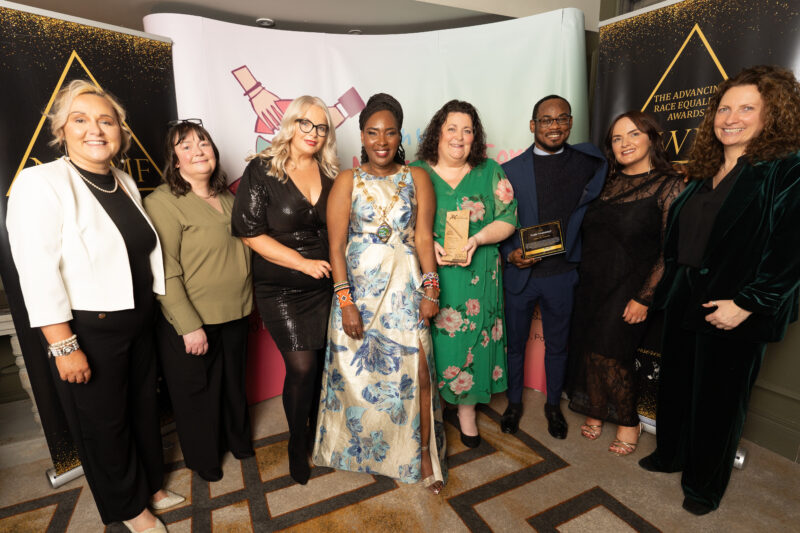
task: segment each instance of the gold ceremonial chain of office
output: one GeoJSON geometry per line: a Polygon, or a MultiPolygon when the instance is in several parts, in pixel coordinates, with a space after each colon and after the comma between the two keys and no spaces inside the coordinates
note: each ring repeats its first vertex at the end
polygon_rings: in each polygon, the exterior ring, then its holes
{"type": "Polygon", "coordinates": [[[375,199],[367,190],[361,176],[363,170],[359,166],[356,172],[357,181],[356,185],[361,189],[367,202],[372,205],[379,216],[381,223],[378,227],[376,234],[383,243],[387,243],[392,233],[392,229],[387,220],[387,216],[399,198],[399,194],[402,189],[407,186],[404,180],[404,176],[408,171],[408,167],[404,165],[400,170],[403,175],[398,183],[394,193],[388,204],[385,208],[376,204],[375,199]]]}

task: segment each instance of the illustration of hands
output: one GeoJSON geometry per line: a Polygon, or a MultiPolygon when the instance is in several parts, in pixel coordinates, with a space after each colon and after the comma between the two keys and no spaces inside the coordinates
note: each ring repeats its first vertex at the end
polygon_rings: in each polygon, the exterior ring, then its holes
{"type": "MultiPolygon", "coordinates": [[[[232,71],[232,73],[244,91],[244,96],[247,96],[257,117],[255,127],[255,133],[271,135],[277,132],[284,114],[293,99],[282,99],[264,87],[252,74],[246,65],[232,71]]],[[[350,87],[337,101],[334,105],[328,107],[333,123],[333,127],[337,127],[347,119],[358,114],[365,106],[364,102],[354,87],[350,87]]],[[[259,140],[267,141],[259,136],[259,140]]]]}

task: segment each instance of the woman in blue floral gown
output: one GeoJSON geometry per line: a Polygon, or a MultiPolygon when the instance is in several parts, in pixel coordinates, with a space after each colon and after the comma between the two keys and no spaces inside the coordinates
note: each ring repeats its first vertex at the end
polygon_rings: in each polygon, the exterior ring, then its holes
{"type": "Polygon", "coordinates": [[[436,199],[426,171],[405,166],[401,142],[402,110],[396,100],[387,94],[373,95],[360,115],[363,166],[343,172],[337,177],[329,199],[328,221],[332,268],[338,302],[332,307],[315,446],[313,456],[315,464],[339,469],[385,475],[407,483],[423,481],[435,495],[442,489],[446,474],[443,463],[445,454],[444,432],[438,395],[432,392],[431,383],[435,382],[429,323],[438,311],[438,286],[424,288],[420,265],[426,273],[436,273],[432,229],[436,199]]]}

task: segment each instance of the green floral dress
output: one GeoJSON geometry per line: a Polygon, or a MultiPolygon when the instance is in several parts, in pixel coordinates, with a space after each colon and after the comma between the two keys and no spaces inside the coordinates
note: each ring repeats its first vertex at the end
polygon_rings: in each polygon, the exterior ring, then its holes
{"type": "MultiPolygon", "coordinates": [[[[441,286],[440,311],[433,323],[432,336],[439,392],[448,403],[470,405],[489,402],[491,395],[507,389],[506,363],[506,341],[503,308],[502,272],[497,244],[480,246],[476,251],[469,266],[444,266],[438,268],[441,286]]],[[[443,243],[446,212],[465,208],[470,210],[470,235],[474,235],[489,223],[498,220],[517,226],[516,203],[511,185],[500,166],[493,160],[488,159],[468,173],[454,190],[427,163],[419,161],[412,164],[424,168],[431,176],[437,200],[437,211],[434,226],[434,235],[437,242],[443,243]]]]}

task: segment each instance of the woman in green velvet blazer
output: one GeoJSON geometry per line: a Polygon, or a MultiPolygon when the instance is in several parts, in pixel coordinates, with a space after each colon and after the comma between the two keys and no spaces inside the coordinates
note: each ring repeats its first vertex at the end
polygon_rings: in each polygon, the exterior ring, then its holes
{"type": "Polygon", "coordinates": [[[657,410],[657,450],[639,462],[642,467],[653,472],[682,472],[683,508],[697,515],[716,510],[727,486],[744,421],[751,389],[759,371],[766,343],[782,339],[789,323],[797,319],[800,278],[800,130],[800,85],[791,72],[777,67],[755,66],[720,84],[705,113],[689,158],[691,182],[672,206],[665,237],[665,272],[655,296],[655,307],[665,309],[664,341],[657,410]]]}

